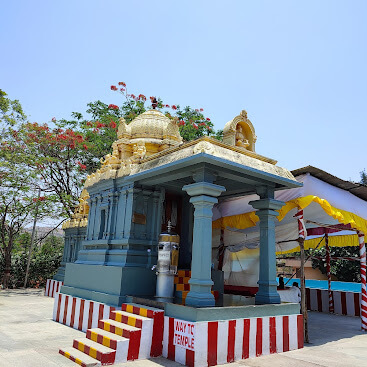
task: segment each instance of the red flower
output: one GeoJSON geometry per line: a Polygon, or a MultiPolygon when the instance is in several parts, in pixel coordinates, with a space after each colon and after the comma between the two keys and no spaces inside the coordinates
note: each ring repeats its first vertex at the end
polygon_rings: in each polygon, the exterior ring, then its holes
{"type": "Polygon", "coordinates": [[[107,107],[110,109],[118,110],[119,108],[119,107],[113,104],[111,104],[107,107]]]}
{"type": "Polygon", "coordinates": [[[122,82],[120,82],[117,84],[126,88],[126,83],[122,82]]]}
{"type": "Polygon", "coordinates": [[[195,124],[193,124],[193,128],[197,130],[198,128],[199,127],[195,124]]]}
{"type": "Polygon", "coordinates": [[[98,128],[105,127],[105,124],[98,122],[97,121],[96,127],[98,128]]]}
{"type": "Polygon", "coordinates": [[[120,91],[123,92],[126,90],[124,88],[120,88],[120,91]]]}
{"type": "Polygon", "coordinates": [[[172,105],[172,107],[170,107],[174,110],[177,110],[177,106],[176,105],[172,105]]]}
{"type": "Polygon", "coordinates": [[[204,111],[203,108],[200,108],[200,112],[203,112],[204,111]]]}
{"type": "Polygon", "coordinates": [[[56,122],[56,118],[54,116],[52,119],[53,122],[56,122]]]}
{"type": "Polygon", "coordinates": [[[79,160],[77,163],[79,166],[81,170],[85,170],[86,169],[86,165],[82,164],[79,160]]]}
{"type": "Polygon", "coordinates": [[[142,94],[141,93],[138,97],[138,99],[143,99],[141,100],[146,101],[146,97],[142,94]]]}
{"type": "Polygon", "coordinates": [[[186,123],[182,120],[179,120],[181,121],[177,124],[180,126],[184,126],[185,124],[186,123]]]}
{"type": "Polygon", "coordinates": [[[112,89],[110,90],[116,91],[119,89],[115,86],[113,85],[112,84],[110,88],[112,89]]]}
{"type": "Polygon", "coordinates": [[[41,198],[40,196],[38,200],[40,201],[44,201],[46,198],[43,196],[41,196],[41,198]]]}
{"type": "Polygon", "coordinates": [[[115,129],[117,125],[116,124],[115,122],[111,120],[110,125],[111,128],[115,129]]]}
{"type": "Polygon", "coordinates": [[[133,94],[132,94],[129,96],[133,99],[135,99],[137,97],[133,94]]]}
{"type": "Polygon", "coordinates": [[[166,108],[170,108],[170,105],[166,104],[165,106],[166,108]]]}
{"type": "Polygon", "coordinates": [[[88,148],[86,144],[83,144],[83,148],[86,150],[88,150],[88,148]]]}
{"type": "Polygon", "coordinates": [[[207,121],[211,121],[210,118],[206,118],[207,121]]]}

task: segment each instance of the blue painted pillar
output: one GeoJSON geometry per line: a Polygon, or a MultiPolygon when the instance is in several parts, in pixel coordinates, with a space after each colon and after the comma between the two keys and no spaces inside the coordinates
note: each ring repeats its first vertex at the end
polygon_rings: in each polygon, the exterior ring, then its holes
{"type": "Polygon", "coordinates": [[[279,209],[284,205],[284,202],[276,200],[272,198],[264,198],[259,200],[248,202],[257,210],[256,213],[260,220],[260,268],[258,285],[259,283],[259,289],[255,297],[255,304],[280,304],[280,297],[277,291],[276,270],[275,237],[275,220],[279,213],[275,211],[279,209]]]}
{"type": "Polygon", "coordinates": [[[192,257],[191,268],[190,291],[186,298],[186,305],[198,307],[209,307],[215,305],[215,299],[211,292],[211,288],[213,284],[211,277],[212,249],[212,209],[214,204],[218,202],[217,198],[225,189],[225,187],[206,182],[197,182],[197,183],[186,185],[182,188],[191,196],[190,202],[194,205],[194,217],[193,236],[192,257]]]}

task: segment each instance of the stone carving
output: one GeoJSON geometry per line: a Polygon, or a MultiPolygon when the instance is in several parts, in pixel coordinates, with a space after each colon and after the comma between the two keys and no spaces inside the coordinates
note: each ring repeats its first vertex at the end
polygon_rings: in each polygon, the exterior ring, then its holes
{"type": "Polygon", "coordinates": [[[75,209],[74,213],[72,216],[72,218],[63,223],[62,228],[64,229],[76,227],[83,227],[87,226],[88,221],[89,207],[87,200],[89,199],[89,195],[87,191],[88,190],[83,189],[83,190],[78,200],[79,200],[79,204],[75,209]]]}
{"type": "Polygon", "coordinates": [[[255,143],[257,139],[254,128],[251,122],[247,117],[247,113],[244,109],[240,114],[226,124],[223,131],[223,143],[234,146],[254,152],[255,152],[255,143]]]}
{"type": "Polygon", "coordinates": [[[117,174],[117,177],[122,177],[130,174],[131,172],[132,163],[130,158],[128,158],[123,161],[122,162],[119,170],[117,174]]]}
{"type": "Polygon", "coordinates": [[[193,153],[195,154],[202,153],[213,154],[215,150],[215,149],[214,145],[207,141],[200,141],[199,143],[194,146],[193,153]]]}
{"type": "Polygon", "coordinates": [[[248,139],[245,139],[245,136],[243,132],[243,128],[238,123],[236,130],[236,141],[235,145],[240,147],[247,148],[248,148],[249,144],[249,143],[248,139]]]}
{"type": "Polygon", "coordinates": [[[144,158],[146,154],[146,149],[144,141],[138,141],[137,143],[133,145],[133,161],[136,162],[144,158]]]}

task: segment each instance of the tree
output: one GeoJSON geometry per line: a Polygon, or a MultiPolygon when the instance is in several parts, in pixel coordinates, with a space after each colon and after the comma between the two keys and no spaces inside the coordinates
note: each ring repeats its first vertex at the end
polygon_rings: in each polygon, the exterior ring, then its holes
{"type": "Polygon", "coordinates": [[[51,202],[44,197],[38,198],[39,181],[37,171],[33,170],[31,166],[32,162],[31,158],[25,153],[26,147],[22,141],[16,129],[23,125],[26,118],[19,102],[10,100],[5,92],[0,91],[0,106],[1,116],[0,121],[1,125],[0,134],[0,252],[4,267],[4,272],[2,281],[3,287],[8,287],[10,276],[12,250],[14,245],[15,240],[24,227],[31,221],[37,208],[40,209],[40,217],[49,216],[51,211],[51,202]]]}
{"type": "Polygon", "coordinates": [[[203,109],[194,109],[188,106],[181,109],[180,105],[171,105],[165,104],[161,98],[150,97],[148,101],[146,96],[142,94],[136,95],[127,93],[126,83],[119,81],[118,86],[112,85],[110,90],[121,93],[123,97],[123,102],[120,107],[113,104],[109,104],[99,101],[89,103],[86,112],[90,115],[91,119],[85,119],[83,114],[79,112],[72,112],[72,120],[61,119],[55,123],[61,128],[70,129],[80,134],[84,137],[87,148],[83,153],[81,160],[86,166],[86,171],[89,173],[95,172],[100,166],[100,158],[110,153],[112,149],[112,143],[117,140],[117,131],[120,117],[123,117],[128,124],[139,115],[152,108],[153,104],[155,108],[163,113],[169,118],[177,121],[181,135],[186,142],[206,135],[222,140],[222,131],[215,132],[210,118],[204,116],[203,109]],[[147,102],[150,101],[151,105],[147,102]]]}
{"type": "MultiPolygon", "coordinates": [[[[352,282],[361,282],[360,265],[359,261],[345,260],[339,259],[337,260],[331,260],[330,263],[331,268],[330,271],[339,281],[352,282]]],[[[330,247],[330,257],[353,257],[359,260],[359,247],[330,247]]],[[[312,267],[317,268],[324,274],[326,274],[326,251],[325,247],[311,251],[313,256],[321,257],[323,259],[312,259],[312,267]]]]}
{"type": "Polygon", "coordinates": [[[365,169],[364,170],[360,172],[360,176],[361,178],[360,183],[364,185],[367,185],[367,173],[365,169]]]}
{"type": "Polygon", "coordinates": [[[0,119],[1,127],[3,128],[6,126],[13,126],[25,121],[26,121],[26,116],[23,111],[22,107],[19,100],[12,100],[7,97],[7,93],[0,89],[0,119]]]}

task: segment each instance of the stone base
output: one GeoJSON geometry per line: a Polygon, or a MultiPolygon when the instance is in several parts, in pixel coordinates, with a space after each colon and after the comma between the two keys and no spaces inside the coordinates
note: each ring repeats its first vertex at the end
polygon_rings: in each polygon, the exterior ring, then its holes
{"type": "Polygon", "coordinates": [[[255,296],[255,303],[256,305],[271,304],[280,304],[281,302],[280,295],[276,292],[268,293],[264,293],[258,292],[255,296]]]}
{"type": "Polygon", "coordinates": [[[63,282],[64,281],[65,273],[65,264],[61,264],[57,271],[57,272],[53,277],[53,279],[59,281],[63,282]]]}
{"type": "Polygon", "coordinates": [[[64,284],[59,292],[81,298],[88,299],[115,306],[119,306],[126,300],[126,296],[140,296],[151,297],[155,295],[156,277],[155,272],[148,268],[110,266],[67,263],[64,284]]]}

